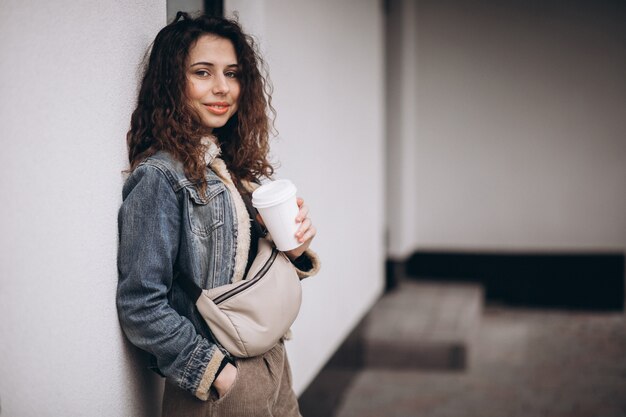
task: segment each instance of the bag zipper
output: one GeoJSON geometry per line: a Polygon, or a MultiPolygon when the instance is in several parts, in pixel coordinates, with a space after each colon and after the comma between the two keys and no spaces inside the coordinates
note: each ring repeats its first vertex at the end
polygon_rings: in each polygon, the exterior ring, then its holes
{"type": "Polygon", "coordinates": [[[278,250],[274,248],[270,257],[266,262],[261,269],[252,279],[248,280],[243,284],[215,298],[213,301],[216,305],[221,303],[241,292],[253,285],[265,275],[270,268],[274,262],[278,254],[278,250]]]}

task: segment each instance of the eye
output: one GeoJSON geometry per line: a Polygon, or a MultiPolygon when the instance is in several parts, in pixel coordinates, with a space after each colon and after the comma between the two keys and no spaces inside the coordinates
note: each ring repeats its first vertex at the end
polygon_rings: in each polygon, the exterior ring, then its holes
{"type": "Polygon", "coordinates": [[[231,78],[235,79],[238,78],[238,72],[236,71],[229,71],[225,73],[225,75],[227,78],[231,78]]]}
{"type": "Polygon", "coordinates": [[[200,69],[195,72],[195,74],[201,77],[208,77],[210,75],[209,71],[208,71],[204,69],[200,69]]]}

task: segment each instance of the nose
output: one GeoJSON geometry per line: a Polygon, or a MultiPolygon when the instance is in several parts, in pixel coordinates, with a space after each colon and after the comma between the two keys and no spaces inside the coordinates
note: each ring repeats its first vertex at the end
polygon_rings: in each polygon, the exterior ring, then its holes
{"type": "Polygon", "coordinates": [[[223,95],[229,92],[229,87],[228,82],[226,78],[223,74],[219,74],[214,78],[214,82],[212,90],[215,95],[223,95]]]}

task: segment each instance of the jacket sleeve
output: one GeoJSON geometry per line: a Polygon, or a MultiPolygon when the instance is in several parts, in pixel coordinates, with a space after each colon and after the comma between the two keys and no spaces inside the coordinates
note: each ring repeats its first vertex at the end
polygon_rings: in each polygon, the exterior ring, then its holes
{"type": "Polygon", "coordinates": [[[300,279],[304,279],[317,274],[320,268],[320,261],[318,256],[315,252],[308,248],[303,254],[292,262],[300,279]]]}
{"type": "Polygon", "coordinates": [[[118,220],[119,233],[117,307],[121,325],[127,337],[133,344],[155,356],[160,370],[166,377],[202,400],[208,399],[209,389],[225,356],[215,343],[209,341],[197,333],[193,325],[187,318],[180,315],[169,305],[167,295],[172,285],[175,263],[178,251],[181,222],[181,206],[177,196],[161,169],[148,165],[141,165],[131,174],[124,188],[124,200],[120,209],[118,220]]]}

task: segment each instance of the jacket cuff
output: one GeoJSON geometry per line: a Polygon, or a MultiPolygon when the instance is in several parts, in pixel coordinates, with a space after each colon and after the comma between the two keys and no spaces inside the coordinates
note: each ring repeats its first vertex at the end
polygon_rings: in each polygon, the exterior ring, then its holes
{"type": "Polygon", "coordinates": [[[204,372],[197,389],[194,395],[201,400],[204,401],[208,400],[211,387],[216,377],[222,363],[226,356],[218,349],[215,350],[204,372]]]}
{"type": "Polygon", "coordinates": [[[320,261],[318,256],[315,252],[308,248],[297,260],[296,258],[297,263],[293,263],[298,276],[301,280],[302,279],[312,276],[318,273],[321,266],[320,261]],[[300,269],[302,264],[310,267],[304,270],[300,269]],[[304,257],[304,261],[300,259],[304,257]]]}

